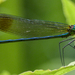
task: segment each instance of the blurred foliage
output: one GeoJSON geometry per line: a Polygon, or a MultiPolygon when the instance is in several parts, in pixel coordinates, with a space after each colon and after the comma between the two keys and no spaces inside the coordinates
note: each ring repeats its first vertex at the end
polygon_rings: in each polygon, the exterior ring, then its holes
{"type": "Polygon", "coordinates": [[[7,0],[0,0],[0,4],[5,1],[7,0]]]}
{"type": "MultiPolygon", "coordinates": [[[[1,75],[12,75],[7,71],[2,71],[0,74],[1,75]]],[[[15,73],[14,75],[16,75],[15,73]]]]}
{"type": "Polygon", "coordinates": [[[68,24],[73,25],[75,22],[75,12],[74,14],[75,10],[75,3],[74,3],[71,1],[65,0],[67,1],[63,0],[62,1],[62,2],[64,14],[66,18],[68,24]]]}
{"type": "MultiPolygon", "coordinates": [[[[31,70],[32,71],[36,69],[53,69],[58,68],[62,65],[61,64],[59,53],[58,43],[63,40],[65,39],[63,38],[60,38],[58,39],[39,40],[33,41],[28,41],[13,43],[4,44],[0,44],[0,72],[4,70],[6,70],[10,72],[12,74],[16,73],[17,74],[27,71],[31,70]]],[[[66,23],[66,20],[63,13],[61,0],[7,0],[7,1],[1,4],[0,5],[0,13],[2,13],[14,15],[26,18],[35,19],[45,20],[58,22],[65,23],[66,23]]],[[[73,48],[67,47],[66,49],[67,53],[66,51],[65,56],[66,63],[68,63],[74,60],[75,56],[74,51],[70,51],[69,49],[73,50],[71,49],[73,48]]],[[[5,34],[1,32],[0,34],[0,38],[1,40],[4,39],[8,39],[15,38],[16,36],[9,34],[10,35],[6,34],[5,34]]],[[[62,46],[65,44],[60,45],[62,46]]]]}

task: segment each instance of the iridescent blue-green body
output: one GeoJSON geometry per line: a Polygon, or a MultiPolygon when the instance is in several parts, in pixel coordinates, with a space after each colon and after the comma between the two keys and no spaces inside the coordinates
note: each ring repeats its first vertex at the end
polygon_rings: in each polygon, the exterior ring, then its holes
{"type": "Polygon", "coordinates": [[[54,38],[63,37],[67,37],[71,35],[74,35],[75,33],[75,25],[72,25],[70,26],[67,24],[56,22],[49,21],[37,20],[36,19],[34,20],[26,19],[10,15],[4,14],[0,14],[0,31],[10,33],[21,36],[22,38],[19,39],[9,40],[0,41],[1,43],[8,42],[23,41],[34,40],[45,39],[54,38]]]}

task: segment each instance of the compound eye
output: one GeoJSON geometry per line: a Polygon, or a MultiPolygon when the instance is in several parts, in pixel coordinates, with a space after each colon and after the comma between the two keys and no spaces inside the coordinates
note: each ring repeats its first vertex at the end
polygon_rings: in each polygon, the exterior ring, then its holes
{"type": "Polygon", "coordinates": [[[71,27],[72,30],[74,27],[74,25],[69,26],[71,27]]]}

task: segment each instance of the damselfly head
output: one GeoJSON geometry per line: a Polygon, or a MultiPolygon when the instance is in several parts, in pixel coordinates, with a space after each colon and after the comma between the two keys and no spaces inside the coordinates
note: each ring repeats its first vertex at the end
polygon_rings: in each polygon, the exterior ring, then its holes
{"type": "Polygon", "coordinates": [[[75,25],[72,25],[68,27],[70,28],[66,30],[68,31],[71,35],[74,35],[75,33],[75,25]]]}

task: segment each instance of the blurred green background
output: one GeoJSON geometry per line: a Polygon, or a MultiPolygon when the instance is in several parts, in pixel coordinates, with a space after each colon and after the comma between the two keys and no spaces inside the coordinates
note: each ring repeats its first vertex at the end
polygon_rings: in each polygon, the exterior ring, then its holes
{"type": "MultiPolygon", "coordinates": [[[[54,70],[52,69],[60,68],[62,65],[60,60],[59,51],[59,42],[67,38],[59,38],[57,39],[40,40],[32,41],[28,41],[12,43],[2,44],[0,44],[0,72],[4,71],[2,70],[6,70],[8,71],[12,74],[17,74],[27,71],[32,70],[30,71],[34,71],[36,69],[45,69],[43,70],[49,69],[54,70]]],[[[10,14],[13,15],[22,17],[32,19],[36,19],[52,21],[64,23],[66,23],[66,18],[64,16],[62,6],[61,0],[8,0],[4,2],[5,3],[0,4],[0,13],[10,14]]],[[[65,59],[66,65],[71,62],[75,60],[75,53],[74,49],[70,48],[72,47],[67,47],[65,51],[65,59]]],[[[0,33],[0,40],[5,39],[9,39],[18,37],[10,34],[5,33],[7,34],[5,34],[1,32],[0,33]]],[[[60,45],[62,46],[60,47],[62,47],[66,44],[68,43],[64,43],[60,45]]],[[[71,0],[74,1],[75,3],[75,0],[71,0]]]]}

